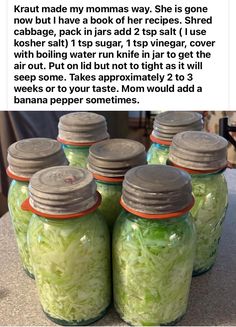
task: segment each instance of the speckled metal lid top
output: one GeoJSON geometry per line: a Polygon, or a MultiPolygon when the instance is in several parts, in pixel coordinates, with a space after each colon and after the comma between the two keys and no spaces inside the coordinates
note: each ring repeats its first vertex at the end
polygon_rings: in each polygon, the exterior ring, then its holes
{"type": "Polygon", "coordinates": [[[67,161],[63,151],[59,142],[48,138],[33,138],[29,139],[25,139],[12,144],[8,149],[8,155],[7,157],[9,165],[9,170],[14,174],[21,177],[30,178],[33,174],[42,169],[49,167],[62,165],[66,165],[67,161]]]}
{"type": "Polygon", "coordinates": [[[163,214],[176,212],[182,210],[192,204],[193,200],[192,194],[191,179],[189,174],[176,168],[162,165],[146,165],[133,168],[127,172],[123,183],[122,200],[125,204],[128,207],[139,212],[150,214],[163,214]]]}
{"type": "Polygon", "coordinates": [[[89,150],[88,163],[88,168],[92,173],[108,177],[123,177],[127,171],[131,168],[136,166],[146,164],[146,156],[145,147],[139,142],[127,139],[110,139],[98,143],[91,146],[89,150]]]}
{"type": "Polygon", "coordinates": [[[87,210],[97,203],[98,197],[96,184],[92,174],[88,171],[86,169],[68,166],[59,166],[42,170],[33,175],[30,181],[29,187],[30,199],[30,203],[33,208],[41,212],[48,214],[72,214],[87,210]]]}
{"type": "Polygon", "coordinates": [[[170,148],[169,159],[172,163],[177,165],[183,167],[194,170],[217,170],[225,168],[227,165],[227,148],[228,142],[222,137],[218,135],[204,132],[187,131],[177,134],[173,139],[172,144],[170,148]]]}
{"type": "Polygon", "coordinates": [[[90,112],[76,112],[70,113],[65,115],[60,118],[58,127],[59,131],[59,136],[58,134],[59,139],[70,142],[78,142],[82,143],[97,142],[109,138],[109,135],[107,131],[107,125],[105,117],[101,115],[90,112]]]}
{"type": "Polygon", "coordinates": [[[191,130],[198,131],[202,130],[203,126],[202,115],[196,112],[180,111],[166,111],[168,112],[163,112],[157,115],[154,120],[153,129],[152,135],[158,139],[162,139],[167,141],[171,141],[174,136],[175,135],[180,132],[191,130]]]}

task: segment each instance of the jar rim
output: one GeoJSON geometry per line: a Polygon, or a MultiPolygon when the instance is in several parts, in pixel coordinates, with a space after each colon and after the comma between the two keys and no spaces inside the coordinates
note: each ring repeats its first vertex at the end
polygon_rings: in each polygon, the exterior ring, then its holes
{"type": "Polygon", "coordinates": [[[23,203],[22,202],[21,209],[25,211],[29,211],[44,218],[49,219],[65,219],[80,218],[93,212],[100,206],[102,198],[100,193],[97,191],[96,191],[98,198],[97,202],[90,208],[86,210],[77,213],[67,214],[49,214],[41,212],[31,206],[29,199],[31,198],[27,198],[23,203]]]}
{"type": "Polygon", "coordinates": [[[190,211],[193,206],[194,206],[195,200],[193,196],[192,197],[192,201],[190,205],[183,209],[175,212],[162,214],[148,214],[143,212],[137,211],[133,209],[126,205],[121,196],[120,202],[121,206],[127,211],[142,218],[151,219],[168,219],[177,218],[181,216],[190,211]]]}

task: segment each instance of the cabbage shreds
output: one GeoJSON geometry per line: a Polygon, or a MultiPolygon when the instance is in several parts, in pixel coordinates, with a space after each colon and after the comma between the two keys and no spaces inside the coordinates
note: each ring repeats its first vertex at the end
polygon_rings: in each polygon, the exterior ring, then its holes
{"type": "Polygon", "coordinates": [[[120,204],[120,200],[122,189],[122,183],[118,183],[114,184],[110,183],[105,183],[97,181],[97,189],[102,196],[102,202],[98,210],[105,219],[109,227],[112,228],[115,221],[119,215],[122,209],[121,205],[120,204]]]}
{"type": "Polygon", "coordinates": [[[154,143],[153,143],[150,148],[147,154],[147,160],[148,164],[160,164],[165,165],[168,158],[169,152],[169,147],[167,146],[161,145],[154,143]]]}
{"type": "Polygon", "coordinates": [[[28,189],[28,182],[20,182],[14,180],[11,184],[8,195],[8,206],[14,229],[20,256],[22,263],[23,267],[29,275],[33,275],[33,271],[28,249],[27,242],[27,233],[28,227],[32,214],[21,209],[22,202],[26,200],[29,196],[28,189]]]}
{"type": "Polygon", "coordinates": [[[71,166],[75,166],[83,168],[87,168],[87,160],[89,153],[89,147],[83,147],[67,146],[63,146],[63,148],[65,155],[71,166]]]}
{"type": "Polygon", "coordinates": [[[195,199],[195,204],[191,212],[196,226],[197,234],[197,244],[196,255],[194,265],[194,274],[199,274],[211,268],[215,261],[217,253],[218,245],[221,236],[222,226],[226,211],[228,198],[227,189],[227,184],[223,174],[207,175],[197,176],[192,175],[192,180],[193,192],[195,199]]]}
{"type": "Polygon", "coordinates": [[[96,320],[109,305],[111,300],[111,289],[110,244],[108,228],[98,213],[94,212],[84,217],[65,220],[49,220],[33,215],[28,232],[28,242],[33,263],[36,282],[41,304],[45,313],[54,319],[65,321],[71,325],[75,325],[88,320],[96,320]]]}
{"type": "Polygon", "coordinates": [[[187,307],[188,297],[191,280],[195,248],[195,230],[192,221],[186,216],[176,219],[158,220],[143,219],[123,211],[117,220],[114,228],[113,237],[113,274],[114,302],[116,310],[125,321],[132,325],[140,325],[147,326],[164,324],[168,324],[175,321],[184,315],[187,307]]]}

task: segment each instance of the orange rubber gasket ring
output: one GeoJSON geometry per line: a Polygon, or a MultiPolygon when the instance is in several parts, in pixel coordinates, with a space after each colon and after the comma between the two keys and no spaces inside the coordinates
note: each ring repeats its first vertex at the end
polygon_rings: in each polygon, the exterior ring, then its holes
{"type": "Polygon", "coordinates": [[[30,178],[23,177],[15,175],[15,174],[10,171],[9,166],[6,170],[6,172],[9,178],[10,177],[12,179],[19,181],[25,182],[29,182],[30,180],[30,178]]]}
{"type": "Polygon", "coordinates": [[[83,142],[85,143],[79,142],[67,141],[62,139],[58,137],[57,136],[57,141],[63,144],[68,145],[76,146],[81,147],[79,146],[83,147],[86,146],[90,146],[94,144],[108,139],[109,138],[105,138],[105,139],[93,142],[83,142]]]}
{"type": "Polygon", "coordinates": [[[97,180],[99,181],[112,182],[116,182],[118,183],[123,182],[124,178],[125,177],[108,177],[93,173],[93,177],[97,180]]]}
{"type": "Polygon", "coordinates": [[[209,170],[203,170],[205,171],[199,170],[194,170],[180,166],[171,162],[172,161],[169,161],[170,165],[171,166],[181,169],[191,174],[207,174],[214,173],[222,171],[228,167],[226,166],[219,169],[209,170]]]}
{"type": "Polygon", "coordinates": [[[172,142],[172,141],[163,140],[155,137],[152,133],[150,136],[150,140],[155,143],[159,143],[158,144],[170,146],[172,142]]]}
{"type": "Polygon", "coordinates": [[[191,209],[194,205],[195,201],[194,197],[192,195],[192,203],[187,207],[179,211],[173,213],[163,214],[146,214],[135,210],[129,207],[123,202],[122,198],[121,197],[120,203],[123,208],[133,214],[138,216],[142,218],[153,219],[166,219],[175,218],[181,216],[187,212],[191,210],[191,209]]]}
{"type": "Polygon", "coordinates": [[[99,192],[97,192],[98,198],[98,200],[96,204],[90,208],[84,211],[78,213],[70,214],[64,214],[60,215],[48,214],[41,212],[33,208],[30,203],[28,198],[23,202],[21,206],[22,210],[27,211],[29,211],[40,216],[44,218],[55,219],[63,219],[80,218],[90,213],[91,213],[97,209],[101,203],[101,196],[99,192]]]}

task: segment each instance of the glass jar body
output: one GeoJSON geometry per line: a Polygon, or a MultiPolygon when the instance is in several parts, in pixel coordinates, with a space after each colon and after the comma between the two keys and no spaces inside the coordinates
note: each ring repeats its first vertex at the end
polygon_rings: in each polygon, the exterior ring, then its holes
{"type": "Polygon", "coordinates": [[[10,188],[8,194],[8,206],[14,229],[16,237],[19,252],[22,264],[25,271],[29,276],[33,278],[33,270],[29,253],[27,242],[27,233],[30,220],[32,216],[32,213],[22,210],[21,207],[22,203],[27,199],[29,195],[28,188],[28,182],[24,182],[13,180],[11,183],[10,188]]]}
{"type": "Polygon", "coordinates": [[[44,311],[49,318],[55,322],[64,325],[86,325],[101,318],[105,313],[111,301],[111,287],[110,244],[109,232],[105,223],[97,211],[80,218],[66,219],[46,219],[33,214],[28,231],[28,242],[35,274],[35,278],[41,304],[44,311]]]}
{"type": "Polygon", "coordinates": [[[195,229],[191,219],[188,214],[182,217],[161,220],[159,219],[144,219],[127,212],[128,211],[122,211],[115,224],[113,235],[113,282],[114,302],[116,309],[123,320],[132,325],[150,325],[170,324],[176,322],[185,314],[187,306],[192,273],[195,250],[195,229]]]}
{"type": "Polygon", "coordinates": [[[148,164],[160,164],[165,165],[168,158],[169,152],[169,146],[163,145],[156,143],[152,143],[152,144],[147,154],[147,160],[148,164]]]}
{"type": "Polygon", "coordinates": [[[122,208],[120,204],[120,200],[122,191],[122,182],[116,183],[104,182],[96,180],[98,193],[99,192],[102,196],[102,200],[101,204],[98,209],[101,214],[105,219],[110,229],[112,229],[115,221],[119,215],[122,209],[122,208]]]}
{"type": "Polygon", "coordinates": [[[222,228],[222,224],[224,219],[228,201],[227,181],[222,173],[217,174],[199,175],[192,175],[192,182],[193,192],[195,199],[195,204],[191,211],[196,228],[197,234],[197,244],[194,265],[193,275],[198,275],[207,271],[212,267],[216,259],[219,241],[221,236],[222,228]]]}
{"type": "Polygon", "coordinates": [[[65,155],[71,166],[75,166],[83,168],[87,168],[87,160],[89,153],[89,147],[87,147],[79,146],[81,147],[69,145],[63,145],[63,148],[65,155]]]}

